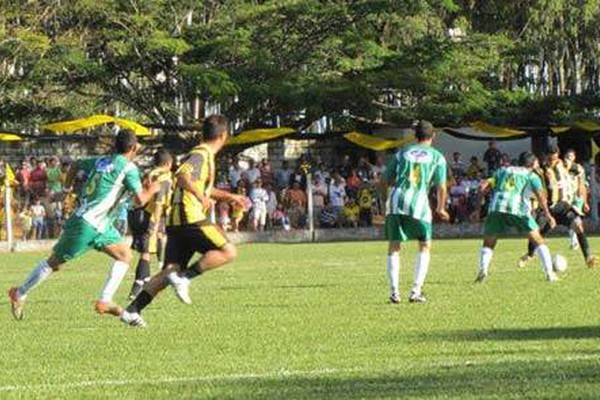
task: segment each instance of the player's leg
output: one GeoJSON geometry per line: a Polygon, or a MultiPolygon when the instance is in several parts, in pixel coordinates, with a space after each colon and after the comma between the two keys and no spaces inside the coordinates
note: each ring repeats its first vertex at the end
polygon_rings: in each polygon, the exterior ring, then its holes
{"type": "Polygon", "coordinates": [[[387,215],[385,222],[385,236],[388,241],[387,264],[387,275],[390,288],[390,295],[389,299],[392,304],[398,304],[400,300],[399,286],[400,282],[400,258],[401,242],[406,239],[401,225],[400,216],[398,215],[387,215]]]}
{"type": "Polygon", "coordinates": [[[41,261],[36,265],[22,284],[17,287],[13,287],[9,289],[9,295],[13,316],[17,319],[22,319],[24,303],[30,291],[46,280],[50,276],[52,272],[58,271],[61,265],[67,261],[75,258],[86,252],[89,248],[91,242],[98,233],[82,219],[78,217],[72,217],[64,225],[63,232],[56,245],[54,246],[52,255],[47,259],[41,261]]]}
{"type": "Polygon", "coordinates": [[[569,245],[571,250],[576,250],[580,248],[580,245],[577,234],[574,229],[569,229],[569,245]]]}
{"type": "Polygon", "coordinates": [[[218,268],[233,261],[237,256],[237,249],[233,244],[229,243],[223,232],[214,225],[204,225],[190,228],[188,235],[192,240],[194,250],[203,254],[199,261],[184,268],[187,263],[182,263],[182,270],[179,272],[174,272],[169,275],[169,280],[175,291],[179,299],[186,304],[190,304],[191,300],[189,296],[189,285],[191,280],[204,273],[210,270],[218,268]]]}
{"type": "Polygon", "coordinates": [[[558,280],[553,270],[551,254],[549,249],[545,243],[544,239],[539,230],[535,229],[530,231],[528,235],[529,240],[535,245],[535,252],[538,256],[541,262],[544,274],[549,282],[553,282],[558,280]]]}
{"type": "Polygon", "coordinates": [[[428,272],[430,261],[431,240],[420,241],[419,242],[419,251],[417,255],[415,263],[413,287],[409,296],[409,302],[414,303],[425,303],[426,299],[424,294],[422,291],[422,287],[425,281],[428,272]]]}
{"type": "MultiPolygon", "coordinates": [[[[517,268],[523,268],[534,258],[536,246],[535,243],[528,239],[528,249],[526,254],[520,257],[517,263],[517,268]]],[[[549,222],[546,217],[542,213],[538,213],[535,220],[539,227],[540,232],[543,238],[551,230],[549,222]]]]}
{"type": "Polygon", "coordinates": [[[588,239],[585,233],[582,221],[579,216],[574,217],[570,227],[572,231],[574,231],[585,261],[588,268],[593,268],[597,265],[598,261],[597,257],[594,256],[590,248],[588,239]]]}
{"type": "Polygon", "coordinates": [[[497,242],[497,238],[491,229],[488,229],[488,233],[486,233],[484,237],[483,244],[480,250],[479,261],[478,274],[475,281],[476,283],[480,283],[484,282],[487,278],[489,274],[489,270],[493,256],[494,249],[497,242]]]}
{"type": "Polygon", "coordinates": [[[53,253],[48,259],[44,259],[37,264],[22,283],[22,284],[16,287],[11,287],[8,292],[9,299],[11,304],[11,310],[13,317],[17,320],[21,320],[23,317],[23,310],[27,296],[31,290],[38,286],[48,278],[54,271],[59,271],[60,266],[65,262],[53,253]]]}
{"type": "Polygon", "coordinates": [[[115,294],[123,280],[131,263],[132,256],[129,246],[125,243],[115,228],[114,235],[119,235],[119,239],[115,238],[97,248],[111,257],[114,261],[110,268],[105,282],[103,286],[98,299],[95,304],[95,310],[100,314],[110,314],[118,317],[122,312],[122,308],[113,299],[115,294]]]}
{"type": "Polygon", "coordinates": [[[150,263],[151,257],[149,252],[140,253],[140,257],[136,266],[135,277],[129,296],[130,299],[134,299],[140,293],[143,288],[144,284],[148,282],[151,276],[150,269],[150,263]]]}

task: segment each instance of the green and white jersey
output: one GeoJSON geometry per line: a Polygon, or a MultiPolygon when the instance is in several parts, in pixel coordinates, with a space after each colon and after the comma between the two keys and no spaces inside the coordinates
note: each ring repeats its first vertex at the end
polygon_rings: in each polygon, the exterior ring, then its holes
{"type": "Polygon", "coordinates": [[[528,168],[510,166],[512,167],[503,167],[496,171],[489,181],[494,190],[489,207],[488,212],[498,212],[505,213],[517,216],[527,216],[531,215],[532,207],[530,200],[533,192],[539,192],[543,190],[543,186],[540,177],[528,168]]]}
{"type": "Polygon", "coordinates": [[[416,143],[407,146],[396,153],[390,161],[386,169],[385,176],[387,180],[396,179],[387,201],[386,208],[387,215],[405,215],[426,222],[432,222],[432,215],[428,195],[431,187],[445,185],[447,177],[447,164],[443,155],[435,148],[416,143]]]}
{"type": "Polygon", "coordinates": [[[98,232],[103,233],[108,227],[112,225],[123,203],[129,195],[139,193],[142,189],[139,170],[136,165],[124,156],[119,154],[85,159],[78,161],[76,166],[86,174],[86,182],[80,194],[80,205],[75,214],[83,219],[95,228],[98,232]]]}

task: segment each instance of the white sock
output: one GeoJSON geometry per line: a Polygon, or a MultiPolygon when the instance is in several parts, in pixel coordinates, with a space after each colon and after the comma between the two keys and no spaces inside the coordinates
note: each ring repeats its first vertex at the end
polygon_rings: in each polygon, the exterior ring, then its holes
{"type": "Polygon", "coordinates": [[[414,274],[414,282],[412,292],[417,294],[421,294],[421,290],[427,275],[430,262],[430,251],[422,251],[418,253],[416,260],[414,274]]]}
{"type": "Polygon", "coordinates": [[[537,247],[535,251],[539,258],[542,264],[543,269],[546,275],[550,276],[554,274],[552,262],[551,254],[547,245],[543,244],[537,247]]]}
{"type": "Polygon", "coordinates": [[[387,261],[387,271],[388,279],[390,286],[392,294],[399,294],[399,284],[400,278],[399,274],[400,272],[400,261],[399,252],[395,252],[388,254],[387,261]]]}
{"type": "Polygon", "coordinates": [[[107,302],[111,301],[126,273],[129,267],[127,263],[120,261],[115,261],[111,268],[106,281],[100,295],[100,301],[107,302]]]}
{"type": "Polygon", "coordinates": [[[486,275],[489,273],[489,267],[491,263],[493,255],[493,249],[492,249],[488,247],[482,247],[480,251],[479,271],[482,272],[486,275]]]}
{"type": "Polygon", "coordinates": [[[577,235],[573,229],[569,229],[570,243],[571,247],[575,247],[579,245],[578,239],[577,235]]]}
{"type": "Polygon", "coordinates": [[[25,298],[30,291],[39,284],[48,278],[52,272],[52,268],[48,264],[46,260],[44,260],[39,262],[26,279],[21,285],[18,289],[18,294],[19,298],[25,298]]]}

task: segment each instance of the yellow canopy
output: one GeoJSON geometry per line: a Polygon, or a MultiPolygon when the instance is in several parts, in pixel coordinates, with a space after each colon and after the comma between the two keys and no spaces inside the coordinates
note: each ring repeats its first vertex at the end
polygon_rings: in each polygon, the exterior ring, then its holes
{"type": "Polygon", "coordinates": [[[252,130],[244,131],[237,135],[229,138],[226,145],[238,145],[255,143],[262,142],[284,136],[295,132],[295,130],[291,128],[287,128],[283,128],[263,129],[256,129],[252,130]]]}
{"type": "Polygon", "coordinates": [[[97,126],[109,123],[114,123],[121,127],[132,131],[139,136],[145,136],[150,134],[149,129],[135,122],[106,115],[94,115],[86,118],[75,120],[52,123],[41,126],[41,129],[68,133],[72,133],[79,130],[88,129],[97,126]]]}
{"type": "Polygon", "coordinates": [[[600,131],[600,125],[598,122],[591,120],[581,120],[583,121],[579,121],[574,124],[576,127],[581,129],[587,131],[591,132],[600,131]]]}
{"type": "Polygon", "coordinates": [[[484,122],[478,121],[471,125],[473,129],[475,129],[492,135],[506,137],[520,135],[527,133],[525,131],[517,130],[495,126],[484,122]]]}
{"type": "Polygon", "coordinates": [[[24,139],[19,136],[14,134],[6,133],[0,133],[0,141],[21,141],[24,139]]]}
{"type": "Polygon", "coordinates": [[[377,151],[381,151],[385,150],[398,148],[403,146],[408,143],[414,140],[414,136],[410,135],[409,137],[403,139],[393,140],[389,140],[380,138],[370,135],[368,135],[353,131],[344,135],[344,138],[353,143],[371,150],[377,151]]]}
{"type": "Polygon", "coordinates": [[[558,134],[560,134],[568,131],[571,130],[571,127],[565,126],[560,126],[556,127],[551,127],[550,129],[553,133],[558,134]]]}

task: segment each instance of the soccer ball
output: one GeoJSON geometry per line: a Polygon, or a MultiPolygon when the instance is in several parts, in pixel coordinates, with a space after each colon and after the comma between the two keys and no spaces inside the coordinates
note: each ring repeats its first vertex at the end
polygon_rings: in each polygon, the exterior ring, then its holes
{"type": "Polygon", "coordinates": [[[559,254],[555,254],[552,260],[553,270],[558,273],[561,273],[567,270],[568,263],[565,257],[559,254]]]}

